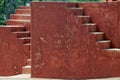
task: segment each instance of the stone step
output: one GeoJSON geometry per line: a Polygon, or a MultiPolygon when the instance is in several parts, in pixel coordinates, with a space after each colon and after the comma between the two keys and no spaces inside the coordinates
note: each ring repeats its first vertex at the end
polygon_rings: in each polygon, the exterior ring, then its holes
{"type": "Polygon", "coordinates": [[[88,23],[84,24],[81,24],[87,28],[87,32],[93,32],[97,31],[97,24],[95,23],[88,23]]]}
{"type": "Polygon", "coordinates": [[[28,37],[30,37],[30,31],[21,31],[17,32],[12,32],[16,34],[17,38],[28,37]]]}
{"type": "Polygon", "coordinates": [[[103,53],[106,54],[108,56],[110,56],[114,58],[115,57],[120,57],[120,48],[108,48],[110,49],[106,49],[104,50],[108,52],[103,53]]]}
{"type": "Polygon", "coordinates": [[[111,52],[119,52],[120,54],[120,48],[110,48],[108,49],[104,49],[111,52]]]}
{"type": "Polygon", "coordinates": [[[15,12],[15,14],[31,14],[31,9],[16,9],[15,12]]]}
{"type": "Polygon", "coordinates": [[[27,20],[31,20],[31,15],[29,14],[11,14],[10,17],[10,19],[14,19],[27,20]]]}
{"type": "Polygon", "coordinates": [[[103,49],[107,49],[111,47],[111,41],[109,40],[103,40],[101,41],[97,41],[96,45],[98,46],[96,47],[99,47],[103,49]]]}
{"type": "Polygon", "coordinates": [[[22,67],[22,74],[30,74],[31,72],[31,66],[26,66],[22,67]]]}
{"type": "Polygon", "coordinates": [[[23,40],[21,41],[25,44],[30,43],[31,39],[31,37],[23,37],[21,38],[17,38],[21,40],[23,40]]]}
{"type": "Polygon", "coordinates": [[[78,22],[79,22],[83,23],[81,24],[90,23],[90,16],[80,15],[78,17],[78,15],[74,17],[78,18],[78,22]]]}
{"type": "Polygon", "coordinates": [[[0,26],[0,27],[9,28],[10,30],[10,32],[21,31],[25,31],[26,30],[25,27],[21,26],[13,25],[2,25],[4,26],[0,26]]]}
{"type": "Polygon", "coordinates": [[[27,65],[31,66],[31,59],[27,59],[27,65]]]}
{"type": "Polygon", "coordinates": [[[104,39],[104,32],[90,32],[90,36],[91,34],[96,41],[100,41],[104,39]]]}
{"type": "Polygon", "coordinates": [[[24,44],[25,48],[25,50],[30,50],[31,44],[32,43],[26,43],[28,44],[24,44]]]}
{"type": "Polygon", "coordinates": [[[29,24],[30,24],[30,20],[20,20],[10,19],[6,21],[6,24],[9,25],[14,25],[25,26],[29,24]]]}
{"type": "Polygon", "coordinates": [[[30,6],[20,6],[19,9],[31,9],[30,6]]]}
{"type": "Polygon", "coordinates": [[[27,59],[30,59],[31,57],[31,43],[28,43],[24,44],[24,49],[26,53],[27,59]]]}
{"type": "Polygon", "coordinates": [[[83,8],[69,8],[69,12],[74,14],[75,15],[83,15],[83,8]]]}

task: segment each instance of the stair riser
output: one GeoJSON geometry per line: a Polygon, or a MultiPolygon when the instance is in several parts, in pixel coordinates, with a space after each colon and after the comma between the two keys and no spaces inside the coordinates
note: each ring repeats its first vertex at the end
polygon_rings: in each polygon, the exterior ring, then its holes
{"type": "MultiPolygon", "coordinates": [[[[24,43],[24,49],[26,53],[27,59],[30,59],[31,58],[30,53],[31,53],[30,46],[31,45],[25,45],[24,43]]],[[[27,62],[27,61],[26,60],[26,62],[27,62]]],[[[27,64],[28,66],[28,63],[27,64]]]]}
{"type": "Polygon", "coordinates": [[[31,66],[31,60],[28,60],[27,63],[28,66],[31,66]]]}
{"type": "Polygon", "coordinates": [[[20,27],[22,28],[18,27],[14,27],[16,28],[10,28],[11,33],[12,32],[21,31],[25,31],[25,27],[20,27]]]}
{"type": "Polygon", "coordinates": [[[89,32],[93,32],[97,31],[97,29],[96,25],[92,26],[87,26],[87,31],[89,32]]]}
{"type": "Polygon", "coordinates": [[[102,40],[103,40],[104,36],[105,35],[99,34],[95,36],[97,41],[102,40]]]}
{"type": "Polygon", "coordinates": [[[30,43],[30,39],[23,39],[22,41],[24,44],[29,43],[30,43]]]}
{"type": "Polygon", "coordinates": [[[31,68],[22,68],[22,74],[30,74],[31,72],[31,68]]]}
{"type": "Polygon", "coordinates": [[[15,33],[18,39],[19,38],[26,37],[30,37],[30,33],[15,33]]]}
{"type": "Polygon", "coordinates": [[[29,26],[25,26],[25,28],[27,31],[31,31],[31,29],[30,24],[29,26]]]}
{"type": "Polygon", "coordinates": [[[17,25],[24,26],[30,24],[30,22],[26,22],[14,21],[6,21],[6,24],[9,25],[17,25]]]}
{"type": "Polygon", "coordinates": [[[104,35],[102,34],[92,34],[94,40],[95,38],[96,41],[100,41],[104,39],[104,35]]]}
{"type": "Polygon", "coordinates": [[[26,20],[30,20],[31,18],[31,16],[22,16],[16,15],[12,15],[11,14],[10,19],[15,19],[26,20]]]}
{"type": "Polygon", "coordinates": [[[26,50],[30,50],[30,45],[24,45],[25,49],[26,50]]]}
{"type": "Polygon", "coordinates": [[[103,43],[99,42],[96,42],[97,47],[104,49],[106,49],[110,48],[111,44],[110,46],[110,42],[101,42],[103,43]]]}
{"type": "Polygon", "coordinates": [[[15,10],[15,14],[31,14],[31,11],[29,10],[15,10]]]}
{"type": "Polygon", "coordinates": [[[76,17],[78,18],[78,22],[83,23],[81,24],[89,23],[90,22],[90,18],[88,17],[76,17]]]}

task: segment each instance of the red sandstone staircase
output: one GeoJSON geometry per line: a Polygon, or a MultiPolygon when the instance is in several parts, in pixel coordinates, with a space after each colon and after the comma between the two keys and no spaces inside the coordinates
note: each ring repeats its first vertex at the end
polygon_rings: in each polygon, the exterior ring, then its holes
{"type": "Polygon", "coordinates": [[[111,40],[105,38],[105,33],[101,31],[100,32],[97,28],[97,23],[91,22],[91,17],[84,14],[84,9],[81,7],[76,6],[75,8],[75,4],[74,6],[68,6],[68,7],[71,13],[72,12],[74,16],[74,17],[78,18],[77,19],[82,21],[82,23],[81,24],[85,27],[87,28],[87,33],[88,31],[91,36],[91,39],[93,35],[96,40],[96,43],[95,43],[97,47],[98,47],[105,50],[106,51],[111,51],[112,53],[112,51],[116,52],[120,51],[120,49],[118,48],[113,48],[111,44],[111,40]]]}
{"type": "Polygon", "coordinates": [[[24,48],[27,54],[28,60],[26,62],[26,66],[23,66],[22,71],[22,73],[30,73],[31,71],[31,64],[30,53],[31,39],[30,25],[31,19],[31,12],[30,7],[24,6],[20,6],[22,7],[18,7],[20,8],[15,10],[15,14],[11,14],[10,17],[10,19],[6,21],[6,26],[3,27],[6,28],[10,28],[11,34],[13,34],[17,36],[15,37],[19,40],[21,40],[24,46],[24,48]]]}
{"type": "MultiPolygon", "coordinates": [[[[120,49],[118,48],[112,48],[111,42],[112,41],[105,38],[105,33],[101,31],[100,32],[97,28],[97,23],[95,23],[91,22],[91,17],[86,15],[84,15],[84,11],[83,11],[84,9],[80,7],[81,8],[77,7],[69,7],[70,11],[72,11],[74,13],[74,17],[78,18],[78,19],[82,20],[82,25],[85,27],[87,27],[87,33],[88,31],[91,36],[91,39],[93,35],[96,41],[96,43],[94,44],[98,45],[96,46],[104,50],[109,51],[120,51],[120,49]]],[[[20,9],[16,10],[15,14],[13,14],[11,15],[11,19],[7,21],[7,24],[12,25],[16,24],[20,26],[26,25],[30,24],[30,8],[28,7],[20,7],[20,9]]],[[[30,52],[30,38],[31,40],[30,35],[30,29],[26,28],[26,31],[22,30],[18,31],[20,30],[18,30],[14,32],[13,33],[17,34],[17,38],[23,41],[23,43],[28,49],[30,52]]],[[[27,61],[27,65],[22,68],[22,73],[25,74],[31,73],[31,60],[29,56],[29,59],[27,61]]]]}
{"type": "MultiPolygon", "coordinates": [[[[15,10],[15,14],[11,14],[10,19],[6,21],[7,25],[6,24],[5,28],[10,28],[11,32],[11,34],[15,34],[16,35],[16,39],[17,37],[19,41],[20,39],[23,43],[25,49],[28,53],[27,56],[28,54],[28,58],[26,62],[27,62],[26,66],[23,66],[22,71],[23,74],[30,73],[31,73],[31,66],[30,51],[31,39],[30,24],[31,14],[30,14],[31,12],[30,7],[22,6],[20,7],[18,8],[20,9],[15,10]]],[[[84,10],[83,8],[75,7],[69,7],[70,11],[72,11],[74,13],[74,17],[78,18],[78,19],[82,20],[82,25],[86,27],[87,27],[87,29],[88,31],[91,36],[95,36],[96,40],[97,47],[101,47],[100,48],[105,50],[108,51],[120,51],[120,49],[118,48],[110,48],[112,47],[111,45],[111,41],[107,39],[105,39],[105,33],[101,31],[97,30],[97,23],[95,23],[91,22],[91,18],[90,20],[91,17],[86,15],[82,15],[84,14],[83,10],[84,10]]]]}
{"type": "Polygon", "coordinates": [[[28,59],[27,62],[27,66],[24,66],[22,69],[22,73],[25,74],[30,74],[31,72],[31,59],[28,59]]]}

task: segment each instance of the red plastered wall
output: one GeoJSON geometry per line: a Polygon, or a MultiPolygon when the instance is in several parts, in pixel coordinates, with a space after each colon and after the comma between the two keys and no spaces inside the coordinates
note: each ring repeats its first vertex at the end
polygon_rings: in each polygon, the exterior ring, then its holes
{"type": "Polygon", "coordinates": [[[23,73],[22,72],[22,68],[25,64],[26,65],[27,56],[25,51],[23,47],[25,46],[22,45],[22,41],[20,41],[15,37],[18,35],[14,35],[16,34],[10,32],[10,28],[6,27],[0,27],[0,75],[3,76],[9,76],[19,74],[23,73]]]}
{"type": "MultiPolygon", "coordinates": [[[[88,32],[86,27],[82,25],[81,20],[79,23],[77,19],[77,18],[74,17],[73,13],[70,13],[68,7],[77,5],[76,4],[76,3],[57,2],[34,2],[30,5],[32,5],[32,77],[51,78],[95,78],[112,77],[116,77],[120,76],[120,71],[119,67],[120,65],[120,61],[119,56],[115,56],[117,55],[115,54],[120,52],[109,52],[105,51],[99,47],[96,43],[95,37],[88,32]]],[[[98,24],[98,29],[101,31],[105,32],[106,36],[106,39],[110,39],[112,42],[112,46],[115,47],[119,47],[119,28],[118,21],[119,23],[118,14],[118,3],[114,3],[77,3],[78,4],[79,7],[83,7],[86,15],[90,15],[93,22],[98,24]]]]}

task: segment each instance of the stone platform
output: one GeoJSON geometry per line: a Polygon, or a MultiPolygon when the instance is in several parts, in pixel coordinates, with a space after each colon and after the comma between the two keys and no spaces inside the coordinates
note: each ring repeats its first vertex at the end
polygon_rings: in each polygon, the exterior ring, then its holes
{"type": "Polygon", "coordinates": [[[31,75],[29,74],[22,74],[18,75],[12,76],[3,77],[5,76],[0,76],[0,80],[120,80],[120,77],[114,78],[109,78],[95,79],[57,79],[43,78],[30,78],[31,75]]]}

